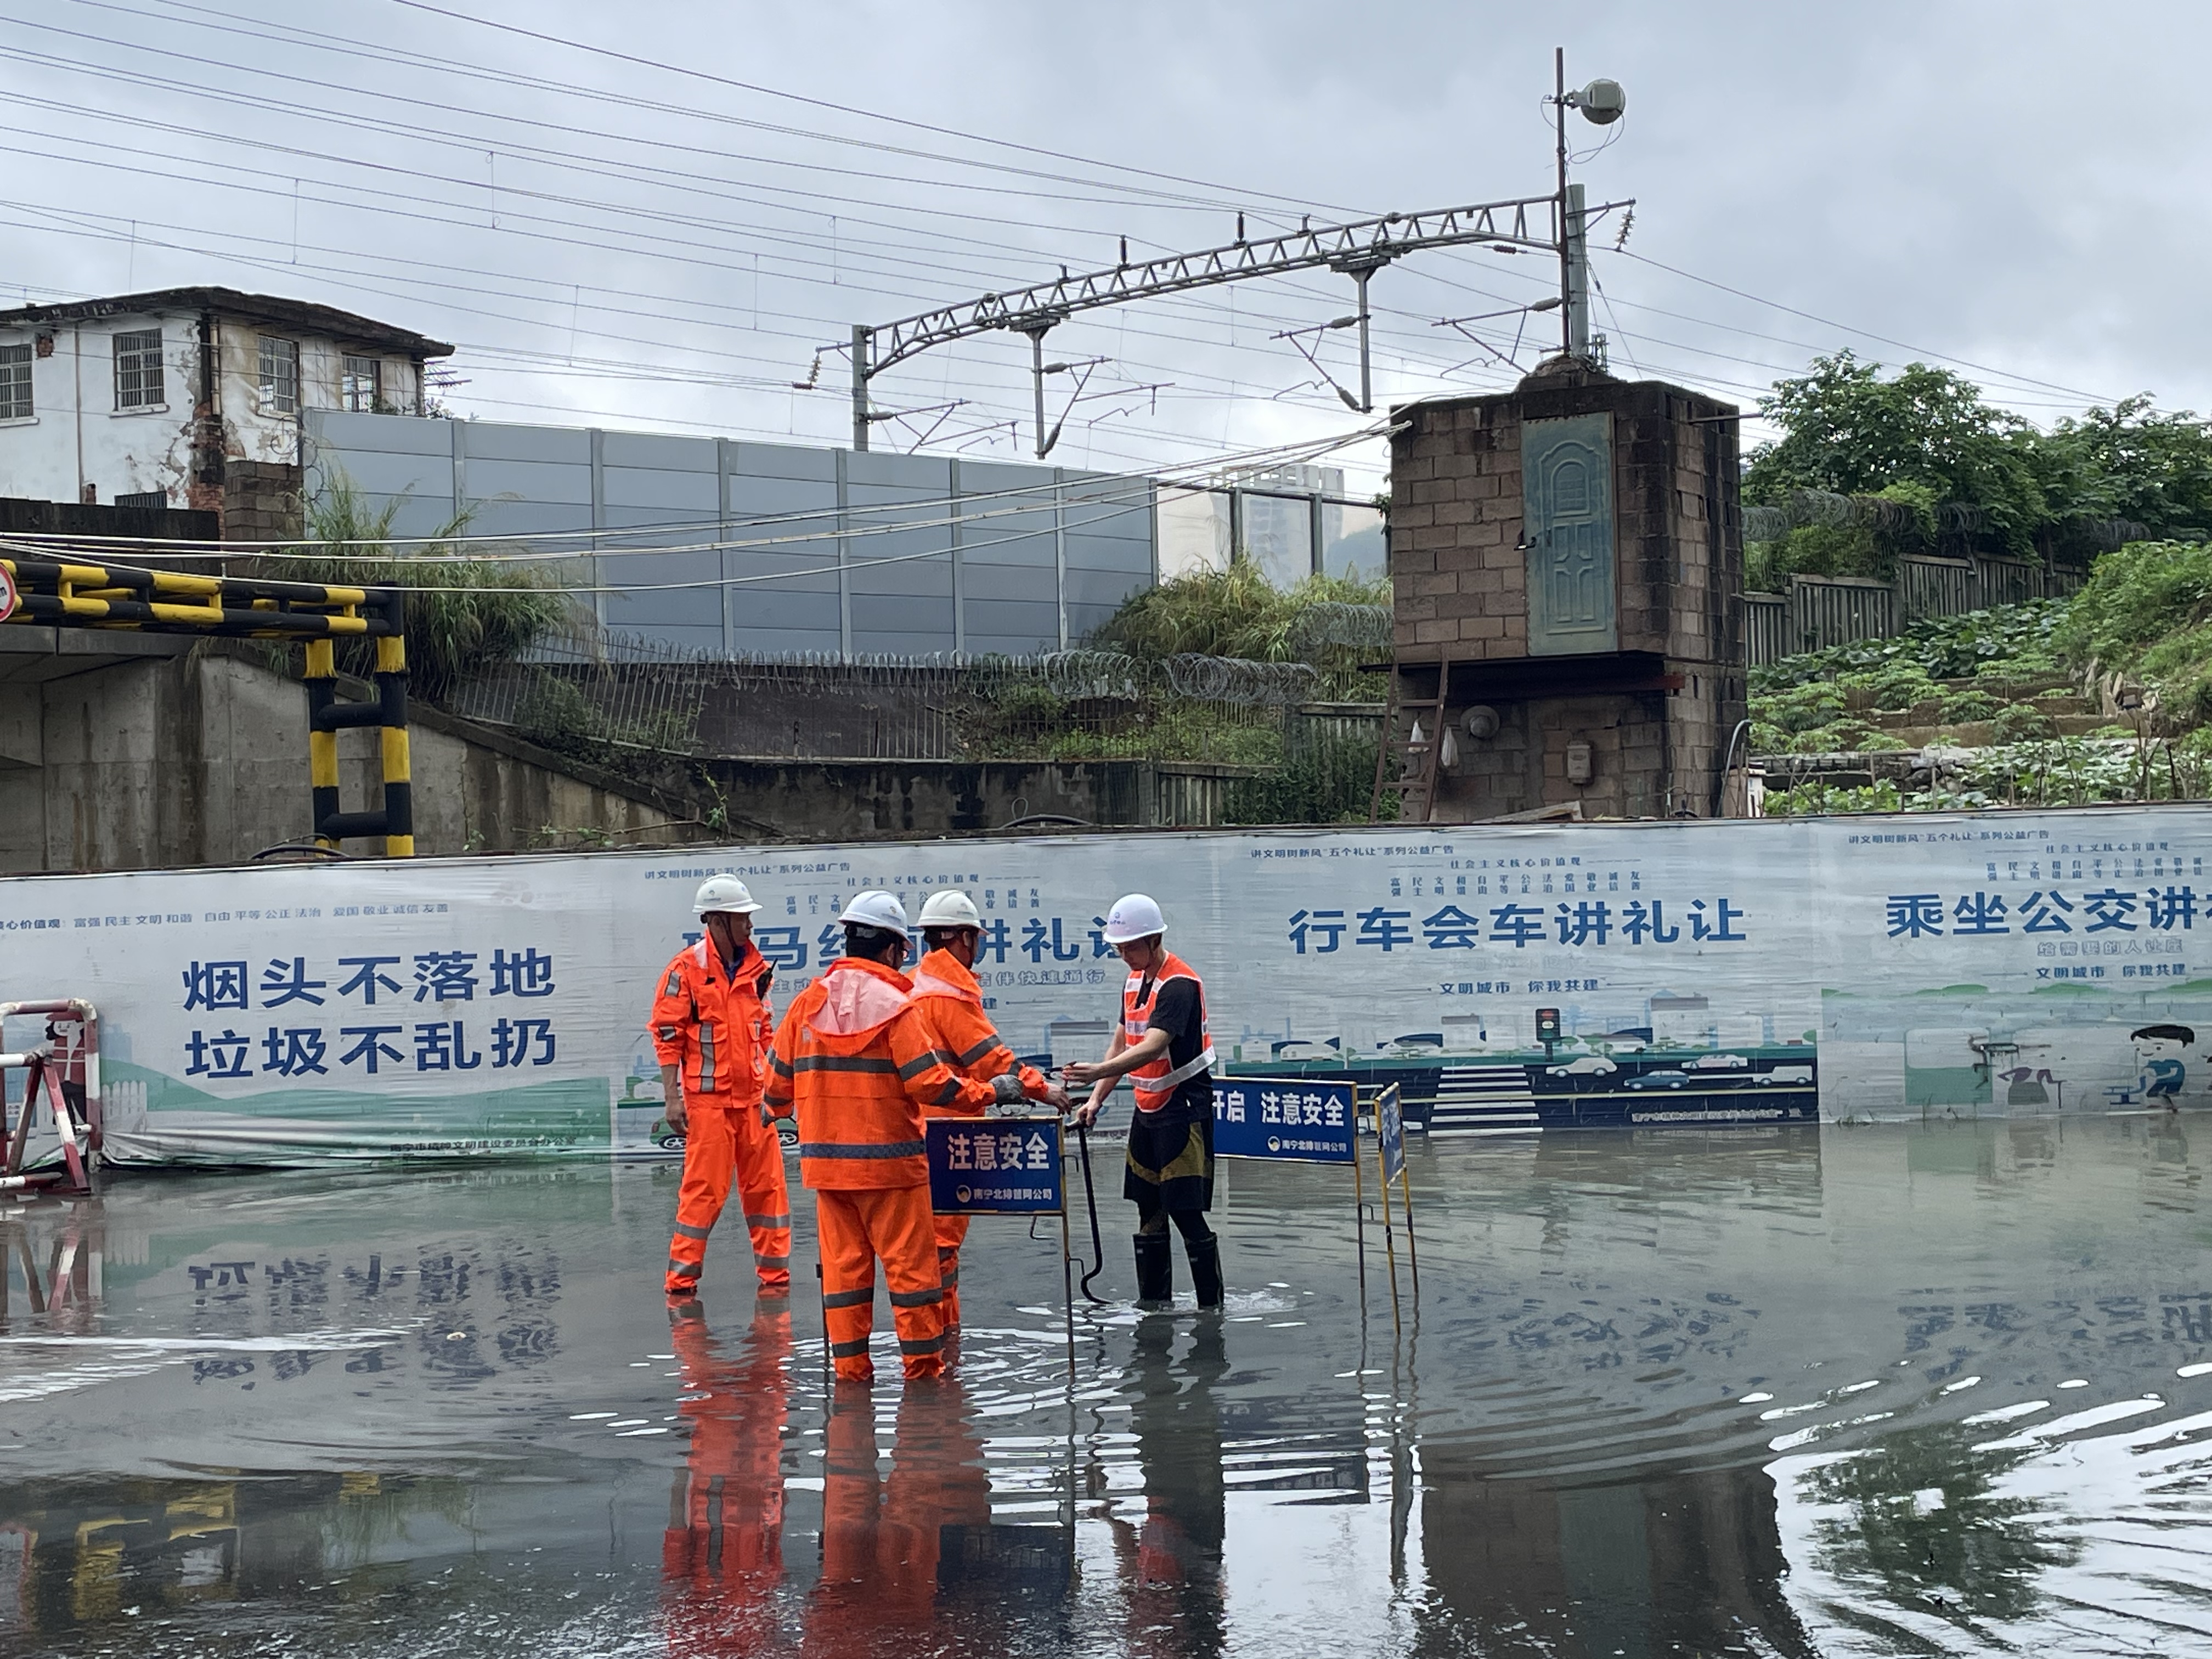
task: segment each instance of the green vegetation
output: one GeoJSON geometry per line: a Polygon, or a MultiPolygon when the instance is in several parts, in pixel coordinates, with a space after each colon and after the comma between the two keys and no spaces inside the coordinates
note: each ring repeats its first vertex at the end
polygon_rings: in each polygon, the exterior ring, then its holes
{"type": "Polygon", "coordinates": [[[2198,799],[2212,793],[2212,544],[2161,542],[2130,544],[2098,560],[2089,583],[2070,599],[2037,601],[1917,624],[1902,638],[1864,641],[1786,659],[1751,672],[1752,750],[1770,755],[1951,747],[1924,789],[1903,790],[1893,781],[1844,787],[1815,780],[1767,793],[1765,809],[1771,816],[2198,799]],[[2107,690],[2125,690],[2140,710],[2109,723],[2098,713],[2107,690]]]}
{"type": "Polygon", "coordinates": [[[1914,362],[1892,375],[1848,352],[1815,358],[1808,374],[1778,382],[1761,406],[1786,434],[1754,452],[1745,480],[1747,585],[1771,591],[1797,574],[1889,578],[1901,555],[1980,553],[2084,562],[2099,552],[2142,538],[2203,539],[2212,523],[2212,425],[2189,413],[2160,414],[2142,397],[2059,422],[2047,434],[1984,401],[1974,384],[1951,371],[1914,362]]]}
{"type": "Polygon", "coordinates": [[[2193,728],[2212,721],[2212,543],[2163,541],[2136,544],[2104,556],[2095,567],[2089,582],[2069,603],[2054,642],[2068,660],[2088,674],[2121,674],[2158,688],[2160,713],[2169,725],[2193,728]]]}
{"type": "Polygon", "coordinates": [[[1316,575],[1286,592],[1270,586],[1251,562],[1237,558],[1225,572],[1190,574],[1133,597],[1084,644],[1099,654],[1096,671],[1079,660],[1066,677],[1073,687],[1014,684],[978,710],[968,742],[975,753],[1066,760],[1139,758],[1258,768],[1260,775],[1234,780],[1228,787],[1228,818],[1235,823],[1324,823],[1364,820],[1372,791],[1376,739],[1328,716],[1303,716],[1294,705],[1309,701],[1381,703],[1386,682],[1361,666],[1389,655],[1389,582],[1316,575]]]}
{"type": "MultiPolygon", "coordinates": [[[[439,700],[470,673],[493,664],[518,660],[546,632],[570,616],[570,603],[537,567],[473,556],[465,539],[470,514],[465,512],[440,528],[426,544],[413,544],[395,557],[388,551],[398,502],[372,511],[356,485],[342,477],[324,491],[307,514],[307,557],[259,561],[253,575],[352,586],[400,586],[407,588],[406,639],[411,688],[428,699],[439,700]]],[[[364,642],[340,649],[340,671],[365,677],[374,669],[374,647],[364,642]]]]}
{"type": "Polygon", "coordinates": [[[1391,605],[1389,579],[1365,580],[1354,576],[1312,575],[1287,591],[1272,586],[1251,561],[1238,557],[1224,572],[1190,573],[1133,596],[1088,640],[1089,646],[1155,661],[1186,653],[1271,663],[1305,663],[1320,675],[1319,696],[1334,700],[1382,700],[1383,676],[1360,673],[1360,664],[1389,657],[1389,642],[1387,617],[1377,629],[1343,612],[1391,605]]]}
{"type": "Polygon", "coordinates": [[[1917,725],[1946,729],[1983,721],[2008,723],[2001,740],[2049,734],[2047,717],[2017,701],[2070,678],[2055,636],[2068,611],[2066,601],[2033,601],[1957,617],[1923,621],[1899,637],[1861,641],[1791,657],[1751,671],[1752,750],[1764,754],[1901,749],[1908,745],[1869,717],[1912,713],[1917,725]]]}

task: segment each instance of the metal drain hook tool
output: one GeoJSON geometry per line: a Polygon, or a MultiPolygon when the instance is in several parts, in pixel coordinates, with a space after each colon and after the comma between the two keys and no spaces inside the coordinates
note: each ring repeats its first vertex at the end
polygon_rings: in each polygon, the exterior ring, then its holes
{"type": "Polygon", "coordinates": [[[1090,1301],[1105,1306],[1107,1299],[1091,1291],[1091,1282],[1103,1272],[1103,1245],[1097,1209],[1086,1127],[1079,1123],[1076,1126],[1080,1157],[1085,1184],[1086,1198],[1093,1248],[1092,1264],[1079,1281],[1079,1289],[1090,1301]]]}

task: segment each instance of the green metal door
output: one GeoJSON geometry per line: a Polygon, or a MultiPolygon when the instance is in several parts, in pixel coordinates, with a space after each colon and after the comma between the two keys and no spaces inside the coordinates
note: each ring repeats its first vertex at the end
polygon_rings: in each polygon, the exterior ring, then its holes
{"type": "Polygon", "coordinates": [[[1528,648],[1532,655],[1602,653],[1618,649],[1615,599],[1615,561],[1610,415],[1596,414],[1523,422],[1522,437],[1528,648]]]}

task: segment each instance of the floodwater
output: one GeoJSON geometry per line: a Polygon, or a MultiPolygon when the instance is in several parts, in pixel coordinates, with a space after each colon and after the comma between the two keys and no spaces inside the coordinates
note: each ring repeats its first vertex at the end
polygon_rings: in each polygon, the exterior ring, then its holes
{"type": "MultiPolygon", "coordinates": [[[[1403,1329],[1395,1329],[1382,1236],[1368,1226],[1364,1306],[1346,1171],[1236,1167],[1217,1211],[1232,1294],[1224,1318],[1080,1310],[1071,1388],[1057,1224],[979,1219],[963,1274],[969,1326],[957,1382],[903,1389],[887,1354],[872,1398],[826,1413],[817,1303],[755,1305],[739,1237],[714,1244],[700,1316],[672,1323],[658,1288],[677,1172],[649,1165],[494,1166],[453,1173],[118,1179],[101,1200],[0,1210],[0,1651],[66,1655],[1261,1655],[2174,1654],[2212,1651],[2211,1119],[2163,1115],[1898,1127],[1567,1134],[1414,1146],[1419,1302],[1397,1234],[1403,1329]]],[[[1106,1295],[1129,1294],[1128,1206],[1103,1198],[1106,1295]]]]}

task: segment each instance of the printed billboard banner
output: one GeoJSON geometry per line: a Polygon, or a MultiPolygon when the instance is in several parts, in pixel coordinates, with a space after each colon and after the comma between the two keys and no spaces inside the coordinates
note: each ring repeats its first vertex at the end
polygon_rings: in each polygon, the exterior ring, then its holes
{"type": "Polygon", "coordinates": [[[659,971],[696,933],[690,897],[706,875],[734,871],[763,903],[755,936],[778,970],[779,1006],[836,955],[838,912],[856,890],[887,887],[915,910],[933,888],[966,889],[985,921],[976,972],[994,1019],[1017,1052],[1042,1064],[1103,1052],[1123,977],[1099,920],[1119,893],[1146,890],[1164,906],[1172,947],[1202,975],[1220,1071],[1244,1079],[1401,1084],[1408,1125],[1433,1132],[1750,1124],[1936,1112],[2124,1110],[2212,1103],[2212,976],[2197,945],[2212,809],[2183,806],[1801,821],[1260,830],[398,861],[0,879],[9,999],[89,996],[99,1004],[109,1153],[118,1160],[225,1163],[654,1149],[668,1140],[645,1018],[659,971]]]}

